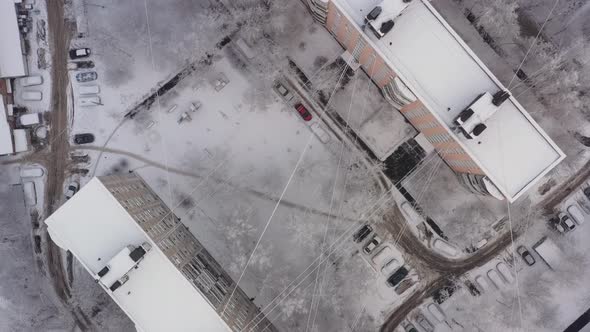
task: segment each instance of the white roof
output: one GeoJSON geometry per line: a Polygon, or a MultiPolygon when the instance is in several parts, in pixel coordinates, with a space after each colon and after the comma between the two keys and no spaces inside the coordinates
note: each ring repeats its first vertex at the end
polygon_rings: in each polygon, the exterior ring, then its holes
{"type": "Polygon", "coordinates": [[[13,131],[14,143],[14,151],[15,153],[27,151],[29,150],[29,143],[27,137],[27,130],[25,129],[14,129],[13,131]]]}
{"type": "Polygon", "coordinates": [[[21,47],[20,34],[17,21],[15,4],[13,0],[0,0],[0,77],[15,77],[24,76],[26,73],[24,60],[21,47]]]}
{"type": "Polygon", "coordinates": [[[61,247],[70,251],[94,277],[107,263],[115,255],[128,245],[138,246],[147,241],[152,244],[152,249],[146,254],[137,267],[128,273],[129,280],[114,292],[103,287],[106,291],[134,322],[140,331],[231,331],[207,301],[177,269],[102,184],[98,178],[94,178],[75,195],[46,220],[51,238],[61,247]]]}
{"type": "MultiPolygon", "coordinates": [[[[394,19],[395,27],[381,39],[377,39],[370,31],[366,33],[376,49],[383,55],[385,60],[423,103],[442,122],[449,126],[462,110],[483,93],[488,92],[492,94],[505,88],[473,53],[426,0],[411,2],[401,15],[394,19]]],[[[566,156],[512,96],[486,121],[487,129],[477,139],[469,140],[460,135],[451,134],[458,139],[479,166],[510,201],[514,201],[534,183],[560,162],[566,156]]],[[[335,0],[335,4],[354,22],[361,26],[365,15],[381,2],[376,0],[363,1],[359,0],[335,0]]],[[[387,15],[385,10],[380,15],[387,15]]]]}
{"type": "Polygon", "coordinates": [[[8,125],[6,109],[4,103],[3,97],[4,96],[0,95],[0,155],[10,154],[14,152],[13,147],[13,143],[9,123],[8,125]]]}

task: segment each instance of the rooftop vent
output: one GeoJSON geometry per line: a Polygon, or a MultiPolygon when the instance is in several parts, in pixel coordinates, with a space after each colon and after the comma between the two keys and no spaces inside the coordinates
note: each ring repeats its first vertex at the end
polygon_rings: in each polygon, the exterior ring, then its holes
{"type": "Polygon", "coordinates": [[[492,100],[492,104],[498,107],[505,101],[510,97],[510,93],[506,90],[502,90],[495,93],[492,100]]]}
{"type": "Polygon", "coordinates": [[[477,137],[488,127],[485,124],[481,123],[477,125],[473,128],[472,134],[477,137]]]}
{"type": "Polygon", "coordinates": [[[480,95],[464,110],[455,118],[454,123],[467,139],[471,139],[475,136],[481,135],[487,127],[484,123],[498,110],[498,106],[509,97],[509,93],[501,91],[492,96],[490,93],[486,92],[480,95]],[[494,103],[495,100],[498,104],[494,103]]]}
{"type": "Polygon", "coordinates": [[[372,21],[376,19],[381,13],[382,11],[382,7],[380,6],[376,6],[376,7],[371,10],[371,11],[365,18],[366,21],[372,21]]]}
{"type": "Polygon", "coordinates": [[[392,19],[381,24],[380,31],[382,35],[384,35],[388,33],[393,27],[394,26],[394,22],[392,19]]]}
{"type": "Polygon", "coordinates": [[[146,251],[142,246],[135,248],[129,255],[131,259],[135,262],[138,262],[146,253],[146,251]]]}
{"type": "Polygon", "coordinates": [[[109,271],[109,267],[107,266],[106,266],[98,272],[98,276],[101,278],[106,275],[109,271]]]}

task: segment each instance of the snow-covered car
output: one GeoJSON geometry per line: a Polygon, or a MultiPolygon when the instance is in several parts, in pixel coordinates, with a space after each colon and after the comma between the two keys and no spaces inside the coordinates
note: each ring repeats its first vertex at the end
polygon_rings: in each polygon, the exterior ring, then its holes
{"type": "Polygon", "coordinates": [[[367,244],[364,248],[364,252],[367,254],[371,254],[376,247],[378,247],[381,242],[381,240],[376,234],[367,244]]]}
{"type": "Polygon", "coordinates": [[[519,246],[517,249],[517,253],[521,256],[525,263],[530,266],[534,265],[536,261],[529,251],[523,246],[519,246]]]}
{"type": "Polygon", "coordinates": [[[388,262],[394,257],[393,255],[393,251],[389,246],[385,246],[379,250],[372,258],[373,263],[378,267],[382,267],[384,263],[388,262]]]}
{"type": "Polygon", "coordinates": [[[430,321],[425,317],[421,314],[418,314],[416,318],[416,322],[424,331],[428,332],[432,332],[434,331],[434,327],[430,321]]]}
{"type": "Polygon", "coordinates": [[[475,278],[475,282],[480,292],[483,293],[490,290],[490,283],[486,277],[481,275],[479,275],[475,278]]]}
{"type": "Polygon", "coordinates": [[[98,106],[102,105],[101,98],[98,96],[84,96],[86,97],[82,97],[78,98],[78,105],[81,107],[89,107],[98,106]]]}
{"type": "Polygon", "coordinates": [[[278,82],[275,86],[275,90],[284,100],[288,102],[292,100],[294,96],[290,92],[283,84],[279,83],[278,82]]]}
{"type": "Polygon", "coordinates": [[[69,55],[71,59],[77,59],[86,57],[90,56],[91,52],[92,51],[88,48],[76,48],[78,49],[73,49],[69,51],[69,55]]]}
{"type": "Polygon", "coordinates": [[[70,70],[87,69],[94,68],[94,62],[89,60],[84,60],[86,61],[82,61],[72,62],[68,63],[67,68],[70,70]]]}
{"type": "Polygon", "coordinates": [[[558,215],[559,221],[561,225],[563,225],[564,228],[566,228],[566,231],[570,231],[574,230],[576,226],[575,224],[568,215],[562,212],[561,211],[558,215]]]}
{"type": "Polygon", "coordinates": [[[432,303],[427,306],[428,310],[431,314],[438,322],[442,322],[445,321],[446,318],[444,313],[438,304],[434,303],[432,303]]]}
{"type": "Polygon", "coordinates": [[[579,225],[583,224],[585,221],[586,217],[580,208],[577,204],[572,204],[567,207],[567,211],[568,213],[575,222],[579,225]]]}
{"type": "Polygon", "coordinates": [[[26,101],[41,101],[43,96],[42,92],[40,91],[23,91],[21,94],[21,98],[26,101]]]}
{"type": "Polygon", "coordinates": [[[381,273],[385,276],[387,276],[391,274],[397,270],[401,265],[396,259],[392,259],[385,264],[383,266],[381,269],[381,273]]]}
{"type": "Polygon", "coordinates": [[[503,262],[499,262],[496,266],[496,268],[500,275],[507,283],[511,284],[514,282],[514,278],[510,269],[507,264],[503,262]]]}
{"type": "Polygon", "coordinates": [[[505,283],[503,278],[499,275],[498,271],[494,269],[490,269],[489,271],[488,269],[487,275],[492,284],[495,288],[499,289],[504,286],[505,283]]]}
{"type": "Polygon", "coordinates": [[[65,198],[68,200],[76,194],[76,193],[79,189],[79,183],[74,181],[68,185],[68,186],[65,193],[65,198]]]}
{"type": "Polygon", "coordinates": [[[23,87],[39,85],[43,83],[43,77],[39,75],[30,75],[32,76],[28,76],[21,78],[20,77],[20,82],[23,87]]]}
{"type": "Polygon", "coordinates": [[[418,332],[418,331],[412,323],[405,321],[401,324],[404,329],[404,332],[418,332]]]}
{"type": "Polygon", "coordinates": [[[98,76],[96,72],[94,71],[89,71],[87,72],[81,72],[75,75],[77,82],[88,82],[96,80],[98,76]]]}

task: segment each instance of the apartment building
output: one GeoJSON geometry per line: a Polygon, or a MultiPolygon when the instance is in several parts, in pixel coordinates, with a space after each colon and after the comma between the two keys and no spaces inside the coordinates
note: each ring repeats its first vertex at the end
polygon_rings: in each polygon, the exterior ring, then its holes
{"type": "Polygon", "coordinates": [[[514,201],[565,158],[564,154],[503,85],[476,56],[432,6],[427,0],[306,0],[314,16],[354,58],[377,86],[394,109],[401,112],[412,125],[426,137],[449,167],[454,170],[467,188],[476,193],[514,201]],[[325,19],[318,14],[323,12],[328,11],[325,19]]]}
{"type": "Polygon", "coordinates": [[[179,219],[139,176],[131,174],[123,176],[110,176],[94,178],[71,199],[46,220],[51,238],[61,247],[71,252],[142,331],[185,331],[192,330],[215,331],[277,331],[245,293],[238,287],[231,296],[236,284],[205,248],[179,219]]]}

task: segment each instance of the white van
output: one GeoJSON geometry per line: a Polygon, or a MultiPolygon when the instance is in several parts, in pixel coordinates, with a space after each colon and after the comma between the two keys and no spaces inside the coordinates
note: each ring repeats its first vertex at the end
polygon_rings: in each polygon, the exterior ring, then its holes
{"type": "Polygon", "coordinates": [[[576,205],[573,204],[567,207],[567,211],[568,213],[575,222],[580,225],[584,223],[585,222],[585,218],[584,214],[580,208],[576,205]]]}
{"type": "Polygon", "coordinates": [[[43,77],[39,75],[33,75],[35,76],[30,76],[24,77],[19,79],[21,83],[21,85],[25,87],[39,85],[43,83],[43,77]]]}
{"type": "Polygon", "coordinates": [[[21,94],[22,99],[28,101],[41,101],[42,99],[42,92],[38,91],[23,91],[21,94]]]}
{"type": "Polygon", "coordinates": [[[30,114],[25,114],[21,115],[18,119],[18,123],[22,126],[28,126],[35,125],[40,123],[40,113],[28,113],[30,114]]]}
{"type": "Polygon", "coordinates": [[[388,246],[384,246],[372,259],[373,263],[379,267],[384,263],[388,261],[392,258],[393,258],[393,250],[388,246]]]}
{"type": "Polygon", "coordinates": [[[95,95],[99,93],[100,91],[100,89],[98,85],[81,85],[83,86],[79,86],[78,91],[80,95],[95,95]]]}
{"type": "Polygon", "coordinates": [[[96,96],[94,97],[89,97],[79,98],[78,102],[81,107],[97,106],[101,105],[101,101],[100,97],[96,96]]]}

